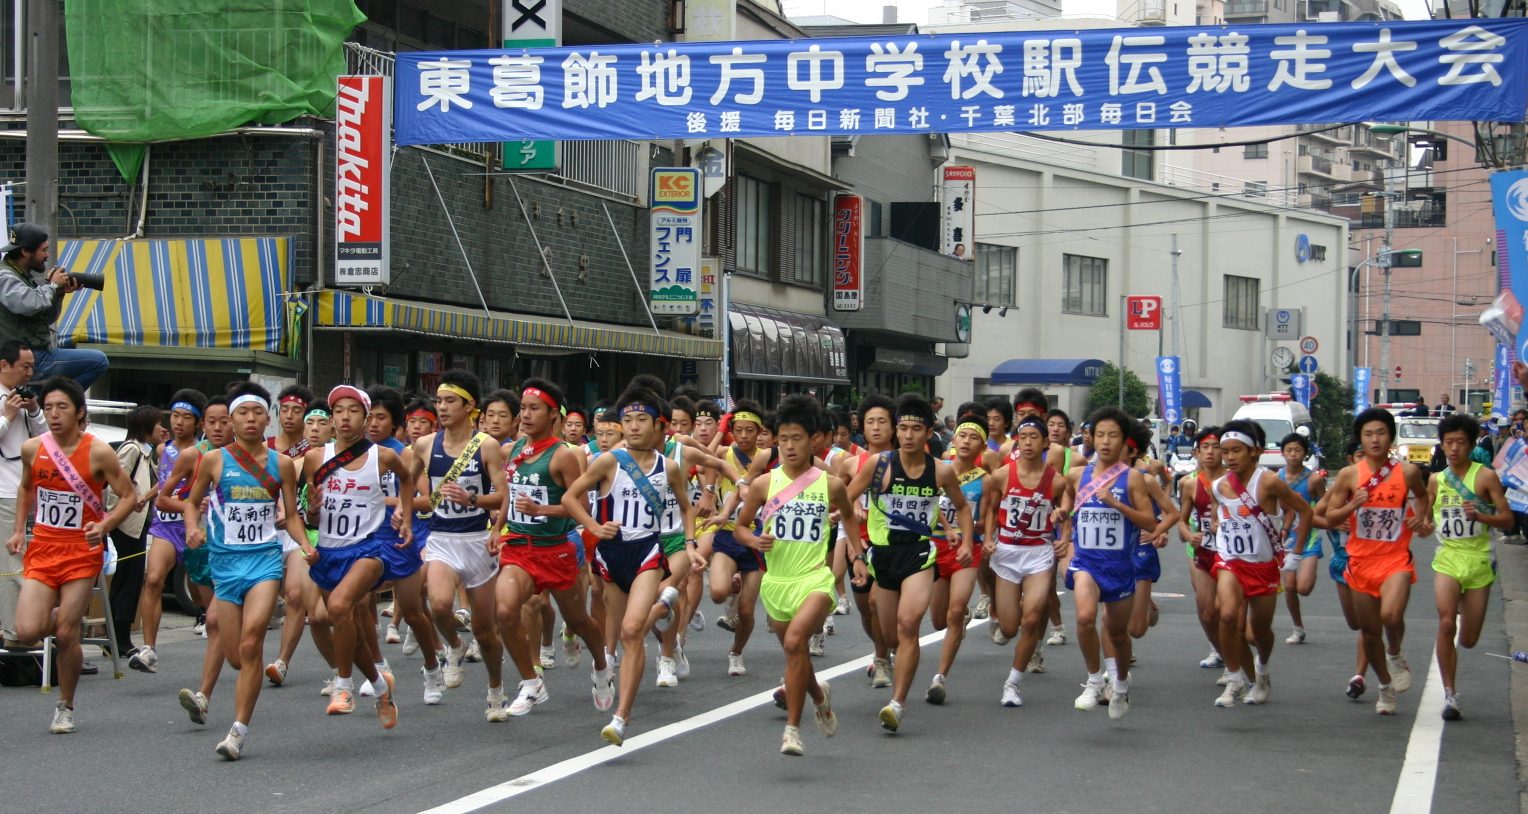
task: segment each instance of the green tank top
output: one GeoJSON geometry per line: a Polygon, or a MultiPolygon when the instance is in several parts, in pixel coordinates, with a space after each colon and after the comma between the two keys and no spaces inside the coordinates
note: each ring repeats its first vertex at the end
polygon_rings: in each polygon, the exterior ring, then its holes
{"type": "MultiPolygon", "coordinates": [[[[923,473],[916,478],[911,477],[902,466],[900,453],[891,451],[889,467],[889,483],[882,492],[880,483],[872,483],[867,493],[871,495],[866,534],[873,546],[918,544],[929,539],[932,528],[938,521],[939,509],[936,471],[940,464],[930,455],[925,454],[923,473]]],[[[865,462],[865,466],[878,467],[877,458],[873,457],[865,462]]]]}
{"type": "MultiPolygon", "coordinates": [[[[836,526],[829,521],[828,477],[818,469],[819,475],[813,483],[804,489],[767,519],[767,530],[776,538],[773,546],[765,555],[768,578],[790,580],[811,575],[814,571],[826,567],[827,552],[836,526]]],[[[767,504],[793,481],[779,468],[769,474],[767,504]]]]}
{"type": "MultiPolygon", "coordinates": [[[[1464,513],[1465,498],[1449,484],[1445,474],[1451,470],[1446,469],[1438,475],[1437,488],[1437,499],[1434,505],[1434,520],[1440,545],[1454,549],[1488,554],[1491,548],[1489,527],[1477,520],[1469,520],[1464,513]]],[[[1467,474],[1461,481],[1471,492],[1476,491],[1476,479],[1482,464],[1472,462],[1467,474]]]]}
{"type": "MultiPolygon", "coordinates": [[[[533,460],[519,465],[508,483],[510,505],[506,516],[505,529],[509,535],[529,537],[535,545],[556,545],[566,542],[568,534],[576,524],[571,518],[523,515],[514,508],[514,501],[521,495],[527,496],[535,503],[543,505],[558,505],[567,489],[556,483],[551,471],[551,463],[559,446],[554,444],[533,460]]],[[[529,442],[527,438],[520,438],[507,454],[512,461],[529,442]]]]}

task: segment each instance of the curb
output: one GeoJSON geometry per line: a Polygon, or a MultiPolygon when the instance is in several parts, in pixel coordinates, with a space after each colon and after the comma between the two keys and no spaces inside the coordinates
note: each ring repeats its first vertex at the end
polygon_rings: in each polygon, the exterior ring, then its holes
{"type": "MultiPolygon", "coordinates": [[[[1509,652],[1528,649],[1528,545],[1497,544],[1496,551],[1498,572],[1502,598],[1504,628],[1507,636],[1509,652]]],[[[1510,705],[1516,744],[1517,771],[1519,786],[1520,812],[1528,814],[1528,742],[1523,735],[1528,729],[1528,672],[1515,663],[1509,663],[1510,677],[1510,705]]]]}

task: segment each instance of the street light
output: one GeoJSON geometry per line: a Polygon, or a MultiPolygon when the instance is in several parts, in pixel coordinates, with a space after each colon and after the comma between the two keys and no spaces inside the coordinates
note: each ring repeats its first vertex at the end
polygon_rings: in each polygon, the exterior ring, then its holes
{"type": "Polygon", "coordinates": [[[1374,136],[1382,140],[1387,140],[1394,136],[1409,133],[1425,135],[1454,141],[1469,147],[1477,155],[1477,163],[1481,163],[1479,147],[1475,141],[1434,129],[1376,122],[1366,122],[1362,125],[1374,136]]]}

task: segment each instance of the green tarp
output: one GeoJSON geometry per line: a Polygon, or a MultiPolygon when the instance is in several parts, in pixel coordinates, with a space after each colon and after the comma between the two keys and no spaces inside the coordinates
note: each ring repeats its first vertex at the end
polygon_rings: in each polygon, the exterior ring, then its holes
{"type": "Polygon", "coordinates": [[[128,181],[141,161],[141,147],[125,145],[206,137],[248,124],[281,124],[304,114],[332,116],[336,76],[345,73],[344,41],[364,17],[350,0],[65,0],[65,18],[74,116],[84,130],[113,142],[113,158],[128,181]]]}

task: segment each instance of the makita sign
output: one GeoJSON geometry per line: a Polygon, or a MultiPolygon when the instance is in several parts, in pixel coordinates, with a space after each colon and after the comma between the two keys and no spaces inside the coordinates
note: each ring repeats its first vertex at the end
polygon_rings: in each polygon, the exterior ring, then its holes
{"type": "Polygon", "coordinates": [[[367,286],[386,285],[390,280],[388,246],[389,230],[389,175],[387,168],[390,152],[391,110],[389,81],[384,76],[339,76],[336,103],[335,262],[334,284],[338,286],[367,286]]]}

